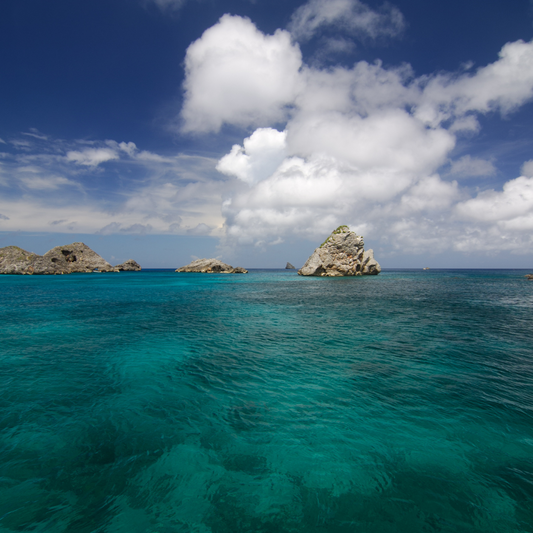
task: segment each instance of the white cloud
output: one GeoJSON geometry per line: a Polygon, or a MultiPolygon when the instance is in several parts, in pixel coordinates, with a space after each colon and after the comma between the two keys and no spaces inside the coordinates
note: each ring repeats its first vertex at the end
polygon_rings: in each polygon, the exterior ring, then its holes
{"type": "Polygon", "coordinates": [[[96,234],[107,235],[118,233],[120,230],[121,224],[117,222],[111,222],[95,232],[96,234]]]}
{"type": "Polygon", "coordinates": [[[32,143],[26,140],[20,139],[15,139],[10,141],[10,144],[14,146],[16,148],[20,150],[27,150],[32,147],[32,143]]]}
{"type": "Polygon", "coordinates": [[[95,167],[102,163],[112,160],[120,159],[116,151],[110,148],[96,148],[94,149],[86,149],[82,151],[69,151],[66,156],[66,160],[70,162],[74,162],[77,164],[90,167],[95,167]]]}
{"type": "Polygon", "coordinates": [[[144,235],[148,233],[152,233],[153,227],[149,224],[144,225],[139,223],[135,223],[127,227],[122,228],[121,227],[119,231],[123,233],[136,234],[144,235]]]}
{"type": "Polygon", "coordinates": [[[169,226],[167,231],[170,233],[176,233],[180,232],[182,219],[180,218],[182,217],[176,217],[176,222],[174,222],[171,224],[169,226]]]}
{"type": "Polygon", "coordinates": [[[413,82],[414,75],[412,69],[408,64],[397,68],[384,69],[380,61],[370,64],[365,61],[360,61],[351,69],[339,67],[329,69],[321,69],[303,68],[301,72],[303,90],[299,92],[296,98],[296,104],[300,112],[315,113],[327,111],[354,114],[365,117],[377,110],[388,108],[393,109],[401,109],[408,108],[416,104],[420,99],[421,90],[417,83],[413,82]]]}
{"type": "Polygon", "coordinates": [[[200,236],[209,234],[213,228],[212,228],[204,223],[199,223],[198,225],[191,229],[187,230],[188,234],[200,236]]]}
{"type": "Polygon", "coordinates": [[[529,178],[522,176],[505,183],[501,192],[491,190],[482,192],[475,198],[466,201],[457,205],[457,211],[460,216],[465,218],[483,222],[490,222],[505,221],[526,215],[533,214],[533,178],[529,178]]]}
{"type": "Polygon", "coordinates": [[[317,51],[315,52],[315,56],[318,60],[323,62],[332,56],[343,54],[353,53],[356,47],[354,42],[345,38],[336,36],[332,37],[322,38],[317,51]]]}
{"type": "Polygon", "coordinates": [[[217,170],[227,175],[233,175],[245,182],[252,184],[256,183],[270,176],[278,167],[282,162],[286,155],[286,132],[280,132],[271,128],[262,128],[257,130],[248,138],[244,139],[243,146],[233,145],[231,152],[222,158],[217,165],[217,170]]]}
{"type": "Polygon", "coordinates": [[[165,157],[151,152],[146,151],[142,151],[136,154],[136,158],[141,161],[161,163],[176,163],[174,158],[165,157]]]}
{"type": "Polygon", "coordinates": [[[39,166],[33,165],[29,164],[31,165],[20,166],[16,169],[17,173],[22,174],[27,174],[34,175],[39,174],[43,171],[42,170],[39,166]]]}
{"type": "MultiPolygon", "coordinates": [[[[0,198],[0,211],[5,218],[2,218],[2,231],[43,231],[73,233],[96,233],[106,235],[117,233],[146,234],[186,234],[189,228],[205,224],[213,235],[220,235],[223,221],[220,211],[221,207],[220,193],[214,200],[211,196],[203,200],[196,190],[195,202],[182,201],[178,198],[170,213],[161,213],[127,203],[115,205],[113,210],[109,210],[106,204],[94,199],[88,199],[83,195],[73,198],[57,199],[53,202],[48,202],[44,196],[38,196],[15,199],[0,198]],[[178,209],[182,216],[175,214],[178,209]]],[[[136,191],[132,194],[141,197],[142,193],[136,191]]],[[[202,231],[202,226],[196,231],[202,231]]]]}
{"type": "Polygon", "coordinates": [[[20,180],[24,186],[30,189],[41,190],[54,190],[64,186],[77,186],[77,184],[66,178],[58,176],[28,176],[24,177],[21,177],[20,180]]]}
{"type": "MultiPolygon", "coordinates": [[[[240,192],[224,204],[223,213],[226,217],[229,238],[244,243],[278,239],[281,234],[296,234],[311,237],[322,233],[337,223],[338,218],[349,216],[351,222],[355,220],[351,212],[355,204],[364,205],[364,194],[355,198],[353,194],[357,186],[357,177],[348,170],[339,169],[336,161],[329,158],[319,158],[309,161],[293,157],[285,160],[271,177],[258,183],[255,187],[240,192]]],[[[370,196],[374,193],[371,184],[365,192],[370,196]]]]}
{"type": "Polygon", "coordinates": [[[533,160],[529,160],[524,163],[521,168],[521,172],[523,176],[527,176],[528,177],[533,178],[533,160]]]}
{"type": "Polygon", "coordinates": [[[450,174],[451,174],[463,177],[470,177],[491,176],[496,173],[496,169],[492,162],[487,160],[477,158],[473,158],[469,155],[466,155],[457,160],[452,162],[450,169],[450,174]]]}
{"type": "Polygon", "coordinates": [[[317,153],[324,153],[351,164],[361,170],[389,169],[393,172],[398,169],[408,172],[419,173],[430,173],[441,165],[455,144],[454,136],[442,128],[429,129],[403,109],[385,109],[374,112],[366,117],[335,112],[323,113],[300,113],[287,125],[289,153],[308,157],[317,153]]]}
{"type": "Polygon", "coordinates": [[[176,11],[180,9],[185,4],[187,0],[152,0],[162,11],[176,11]]]}
{"type": "MultiPolygon", "coordinates": [[[[417,251],[476,248],[485,243],[489,250],[497,240],[499,249],[513,250],[524,242],[517,238],[497,239],[518,228],[517,217],[530,217],[528,189],[521,181],[509,181],[502,193],[482,192],[474,198],[455,181],[443,181],[436,171],[448,161],[460,131],[476,132],[480,127],[475,115],[493,110],[507,113],[526,102],[533,93],[533,69],[529,68],[533,44],[519,41],[504,46],[497,61],[472,73],[446,74],[416,78],[408,64],[398,68],[386,68],[380,63],[359,62],[350,69],[340,67],[324,69],[302,67],[299,72],[300,81],[286,125],[286,137],[272,128],[260,128],[220,160],[217,169],[248,184],[247,188],[239,187],[224,202],[222,212],[226,220],[226,243],[257,244],[273,243],[291,234],[317,239],[342,222],[363,229],[368,235],[399,249],[406,246],[417,251]],[[491,230],[483,234],[487,222],[491,230]]],[[[451,164],[450,175],[459,177],[495,175],[494,162],[466,155],[451,164]]],[[[528,162],[524,168],[530,173],[528,162]]]]}
{"type": "Polygon", "coordinates": [[[43,141],[49,140],[47,136],[41,133],[36,129],[34,128],[30,128],[30,132],[24,132],[21,134],[35,138],[39,140],[45,140],[43,141]]]}
{"type": "Polygon", "coordinates": [[[289,28],[294,38],[301,41],[306,41],[310,39],[319,31],[325,28],[333,28],[336,32],[343,31],[363,39],[368,38],[374,39],[384,36],[391,37],[400,34],[406,25],[402,14],[397,8],[389,4],[384,4],[380,11],[374,10],[358,0],[311,0],[294,11],[289,28]]]}
{"type": "Polygon", "coordinates": [[[511,112],[533,98],[533,41],[528,42],[520,41],[505,44],[501,50],[497,61],[472,73],[457,76],[450,74],[441,74],[427,79],[416,114],[418,118],[429,124],[435,125],[457,117],[462,119],[465,114],[472,112],[485,113],[498,110],[503,114],[511,112]]]}
{"type": "Polygon", "coordinates": [[[122,142],[118,144],[119,149],[126,153],[132,158],[135,154],[137,150],[135,143],[131,142],[122,142]]]}
{"type": "Polygon", "coordinates": [[[209,226],[213,235],[221,234],[223,226],[221,211],[222,198],[227,196],[228,180],[215,171],[216,160],[209,157],[177,154],[172,156],[158,154],[138,149],[133,142],[99,141],[68,141],[49,139],[42,139],[25,153],[6,154],[0,167],[2,194],[0,201],[0,212],[7,218],[2,220],[2,231],[39,231],[97,233],[105,234],[116,233],[186,234],[188,229],[203,223],[209,226]],[[99,168],[97,163],[110,156],[109,151],[113,157],[105,166],[99,168]],[[93,177],[97,168],[95,187],[93,177]]]}
{"type": "Polygon", "coordinates": [[[205,31],[202,36],[188,47],[185,60],[185,100],[182,111],[183,132],[201,132],[218,131],[224,122],[241,126],[270,124],[286,119],[286,106],[292,104],[298,90],[299,80],[298,72],[301,65],[301,54],[298,46],[291,43],[290,33],[278,29],[274,35],[263,35],[249,19],[236,16],[224,15],[217,24],[205,31]]]}
{"type": "MultiPolygon", "coordinates": [[[[246,127],[243,143],[234,145],[218,162],[210,158],[150,153],[130,142],[104,141],[53,142],[30,134],[29,140],[13,140],[18,156],[4,156],[2,182],[10,196],[0,198],[2,229],[29,231],[39,230],[111,233],[169,233],[226,236],[226,244],[276,245],[291,236],[318,239],[343,222],[363,232],[370,247],[376,240],[403,251],[484,250],[520,251],[530,243],[533,226],[533,161],[524,162],[522,176],[507,182],[502,189],[474,193],[437,173],[449,159],[462,131],[473,134],[480,130],[479,115],[491,112],[510,113],[533,97],[533,43],[518,42],[505,44],[497,61],[480,69],[416,77],[410,65],[390,68],[361,61],[352,67],[312,68],[303,64],[299,47],[291,37],[305,40],[338,29],[366,39],[395,34],[401,29],[390,8],[377,12],[354,0],[332,0],[328,3],[312,1],[302,7],[292,21],[293,36],[282,30],[265,36],[246,18],[227,15],[187,48],[182,131],[193,133],[217,132],[225,124],[246,127]],[[82,179],[92,174],[105,177],[105,203],[82,179]],[[64,186],[66,194],[48,205],[45,191],[64,186]],[[46,149],[36,154],[34,146],[46,143],[46,149]]],[[[451,163],[448,177],[495,175],[495,161],[465,156],[451,163]]],[[[337,47],[341,52],[350,42],[337,34],[337,47]]],[[[172,2],[160,0],[161,8],[172,2]]]]}
{"type": "Polygon", "coordinates": [[[455,118],[449,129],[450,132],[455,133],[477,133],[480,129],[480,125],[476,117],[472,115],[468,115],[455,118]]]}
{"type": "Polygon", "coordinates": [[[405,208],[405,212],[413,212],[428,211],[433,215],[438,211],[446,210],[452,206],[452,204],[460,198],[460,194],[458,189],[458,185],[456,181],[450,183],[441,180],[439,176],[435,175],[424,178],[419,181],[405,194],[400,198],[401,206],[405,208]]]}

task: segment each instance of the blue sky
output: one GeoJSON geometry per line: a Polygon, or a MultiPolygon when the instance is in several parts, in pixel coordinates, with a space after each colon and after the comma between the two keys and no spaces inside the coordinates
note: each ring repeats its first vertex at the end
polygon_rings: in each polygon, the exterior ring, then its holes
{"type": "Polygon", "coordinates": [[[299,266],[337,225],[348,224],[362,235],[383,267],[533,267],[533,4],[527,0],[413,1],[380,2],[353,0],[302,1],[254,0],[95,0],[88,2],[29,0],[4,0],[0,5],[0,246],[15,244],[40,254],[57,245],[81,240],[115,264],[132,256],[145,267],[178,267],[197,257],[213,256],[245,267],[283,267],[287,261],[299,266]]]}

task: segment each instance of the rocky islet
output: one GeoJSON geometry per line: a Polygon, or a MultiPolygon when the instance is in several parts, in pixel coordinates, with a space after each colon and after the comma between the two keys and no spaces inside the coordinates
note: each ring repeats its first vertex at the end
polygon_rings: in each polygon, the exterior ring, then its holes
{"type": "Polygon", "coordinates": [[[102,272],[117,272],[125,270],[141,270],[140,265],[133,260],[129,260],[115,267],[109,263],[85,244],[80,242],[76,242],[68,245],[55,247],[47,252],[42,256],[22,249],[16,246],[8,246],[0,249],[0,274],[43,275],[51,275],[77,273],[102,272]]]}
{"type": "Polygon", "coordinates": [[[114,267],[115,271],[141,271],[141,267],[137,262],[132,259],[130,259],[114,267]]]}
{"type": "Polygon", "coordinates": [[[334,230],[321,246],[317,248],[298,272],[301,276],[320,276],[335,277],[344,276],[377,275],[382,271],[378,262],[374,259],[373,250],[364,251],[364,242],[363,237],[350,230],[348,226],[343,225],[334,230]]]}
{"type": "Polygon", "coordinates": [[[176,269],[176,272],[185,273],[225,273],[223,274],[232,273],[248,273],[248,271],[241,267],[233,267],[217,259],[209,258],[211,259],[199,259],[195,260],[183,267],[176,269]]]}
{"type": "MultiPolygon", "coordinates": [[[[54,247],[42,256],[25,250],[17,246],[8,246],[0,249],[0,274],[45,275],[79,273],[104,272],[140,271],[141,267],[136,261],[130,259],[114,267],[81,241],[67,245],[54,247]]],[[[298,272],[301,276],[342,276],[375,275],[381,273],[381,267],[374,258],[372,250],[365,251],[363,237],[350,230],[348,226],[340,226],[317,248],[298,272]]],[[[217,259],[209,259],[198,259],[185,266],[178,268],[175,272],[218,273],[248,273],[243,267],[234,267],[217,259]]],[[[286,269],[294,268],[293,264],[287,263],[286,269]]]]}

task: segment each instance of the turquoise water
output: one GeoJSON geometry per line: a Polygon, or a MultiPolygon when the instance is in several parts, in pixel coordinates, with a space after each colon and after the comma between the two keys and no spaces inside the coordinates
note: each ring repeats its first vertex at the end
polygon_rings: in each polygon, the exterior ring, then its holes
{"type": "Polygon", "coordinates": [[[533,282],[525,281],[523,271],[386,271],[376,277],[328,279],[299,277],[292,271],[252,271],[247,275],[177,274],[171,271],[57,276],[1,276],[0,286],[0,532],[202,533],[249,532],[533,532],[533,282]]]}

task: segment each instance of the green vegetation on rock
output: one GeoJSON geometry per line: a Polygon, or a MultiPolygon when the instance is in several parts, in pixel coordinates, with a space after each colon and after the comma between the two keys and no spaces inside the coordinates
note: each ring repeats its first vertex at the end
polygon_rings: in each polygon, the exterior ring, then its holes
{"type": "Polygon", "coordinates": [[[344,233],[349,232],[349,226],[345,225],[341,225],[331,233],[329,237],[320,245],[320,249],[321,248],[328,242],[332,235],[344,233]]]}
{"type": "Polygon", "coordinates": [[[337,229],[332,232],[332,234],[336,234],[345,233],[345,229],[349,231],[349,227],[346,225],[342,225],[337,228],[337,229]]]}

